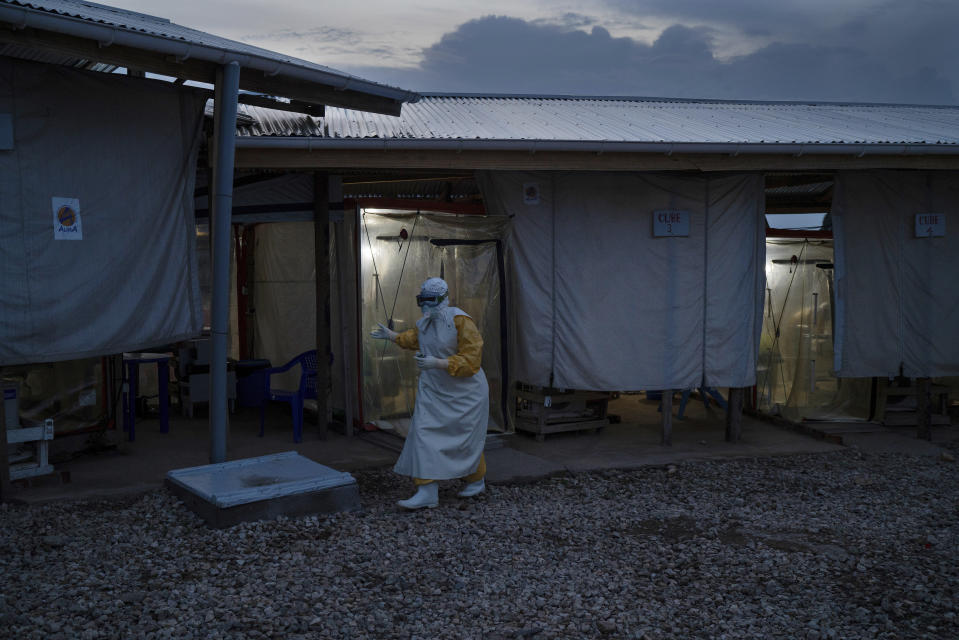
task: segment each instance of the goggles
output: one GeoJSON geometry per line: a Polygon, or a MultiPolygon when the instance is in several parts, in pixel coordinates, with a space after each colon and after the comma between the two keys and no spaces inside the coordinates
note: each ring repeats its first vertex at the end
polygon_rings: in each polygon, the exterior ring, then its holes
{"type": "Polygon", "coordinates": [[[421,307],[427,304],[430,306],[436,306],[446,298],[446,294],[439,295],[431,294],[427,295],[419,294],[416,297],[417,306],[421,307]]]}

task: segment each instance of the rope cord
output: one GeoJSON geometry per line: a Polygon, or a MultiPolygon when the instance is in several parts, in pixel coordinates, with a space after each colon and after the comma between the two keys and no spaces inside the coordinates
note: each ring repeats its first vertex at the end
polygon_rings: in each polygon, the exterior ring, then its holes
{"type": "MultiPolygon", "coordinates": [[[[384,312],[387,308],[380,284],[380,279],[378,269],[376,265],[374,255],[369,228],[368,229],[367,215],[364,210],[363,217],[363,222],[366,232],[366,236],[370,251],[370,256],[373,269],[374,277],[376,281],[376,290],[374,297],[378,294],[381,301],[382,301],[384,312]]],[[[389,318],[386,319],[389,323],[389,318]]]]}
{"type": "MultiPolygon", "coordinates": [[[[363,221],[370,252],[370,256],[376,282],[377,293],[383,305],[384,313],[388,312],[378,270],[375,261],[373,248],[367,220],[367,215],[364,210],[363,221]]],[[[400,286],[402,279],[402,270],[397,285],[397,291],[394,300],[393,310],[389,312],[387,320],[387,325],[392,331],[393,319],[393,314],[398,296],[400,286]]],[[[379,353],[378,364],[381,368],[390,341],[384,341],[379,353]]],[[[404,393],[403,397],[408,413],[412,416],[413,411],[410,402],[409,395],[404,393]]],[[[401,380],[404,378],[403,372],[398,359],[394,359],[398,375],[401,380]]],[[[403,265],[404,269],[410,246],[411,246],[408,240],[407,249],[407,253],[403,265]]],[[[416,222],[419,216],[414,221],[414,232],[416,222]]],[[[411,232],[410,239],[413,237],[411,232]]]]}
{"type": "MultiPolygon", "coordinates": [[[[778,347],[781,335],[780,328],[786,305],[789,299],[789,295],[796,276],[802,263],[802,257],[808,244],[808,240],[804,240],[803,244],[798,257],[796,267],[792,274],[790,281],[785,294],[779,315],[778,322],[774,312],[771,315],[775,332],[773,344],[769,352],[769,361],[767,365],[767,372],[766,379],[763,383],[763,392],[766,392],[766,385],[769,375],[769,369],[772,364],[772,358],[778,347]]],[[[786,388],[784,370],[781,358],[780,361],[780,377],[783,387],[784,392],[788,398],[788,389],[786,388]]]]}
{"type": "Polygon", "coordinates": [[[417,223],[421,213],[418,211],[414,219],[414,223],[407,240],[407,250],[402,265],[400,274],[398,279],[392,307],[390,310],[389,316],[390,328],[392,328],[392,323],[395,310],[402,281],[414,236],[417,223]]]}

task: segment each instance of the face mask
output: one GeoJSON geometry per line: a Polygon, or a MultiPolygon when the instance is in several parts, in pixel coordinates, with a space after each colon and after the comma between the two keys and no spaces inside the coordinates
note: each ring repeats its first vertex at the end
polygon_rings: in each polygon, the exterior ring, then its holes
{"type": "Polygon", "coordinates": [[[438,307],[438,304],[422,304],[421,307],[424,317],[433,318],[437,318],[441,315],[441,311],[438,307]]]}

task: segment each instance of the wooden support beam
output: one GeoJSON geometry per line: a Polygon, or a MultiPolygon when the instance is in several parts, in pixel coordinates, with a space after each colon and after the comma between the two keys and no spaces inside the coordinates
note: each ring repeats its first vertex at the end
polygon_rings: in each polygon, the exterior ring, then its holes
{"type": "Polygon", "coordinates": [[[932,406],[931,397],[931,382],[930,378],[920,378],[916,380],[917,387],[916,394],[917,438],[925,440],[931,441],[932,406]]]}
{"type": "Polygon", "coordinates": [[[771,174],[765,176],[765,185],[767,189],[783,187],[791,187],[832,182],[835,177],[831,174],[806,173],[801,175],[791,174],[787,175],[771,174]]]}
{"type": "Polygon", "coordinates": [[[287,103],[271,98],[263,96],[251,94],[240,94],[238,98],[238,103],[268,108],[282,111],[307,114],[316,117],[324,117],[326,108],[322,105],[318,105],[297,100],[292,100],[287,103]]]}
{"type": "Polygon", "coordinates": [[[831,202],[827,203],[818,203],[808,202],[800,204],[791,204],[785,205],[769,201],[767,198],[765,213],[770,214],[795,214],[818,213],[827,213],[831,212],[831,202]]]}
{"type": "Polygon", "coordinates": [[[783,229],[767,228],[766,233],[766,238],[806,238],[829,239],[833,238],[833,232],[821,230],[799,230],[783,229]]]}
{"type": "Polygon", "coordinates": [[[726,429],[725,438],[727,442],[739,442],[741,435],[741,426],[743,410],[744,389],[740,387],[738,388],[729,388],[726,418],[726,429]]]}
{"type": "Polygon", "coordinates": [[[328,393],[330,377],[329,357],[330,353],[330,276],[329,253],[329,177],[326,172],[318,171],[314,173],[314,228],[315,250],[315,306],[316,328],[317,374],[316,382],[317,420],[321,439],[327,439],[329,405],[328,393]]]}
{"type": "MultiPolygon", "coordinates": [[[[248,175],[235,177],[233,184],[234,190],[239,187],[246,186],[262,182],[276,179],[283,175],[275,172],[265,173],[257,172],[248,175]]],[[[210,185],[208,184],[194,188],[194,197],[199,197],[208,196],[210,192],[210,185]]],[[[212,139],[208,141],[208,145],[212,145],[212,139]]],[[[208,164],[212,164],[212,158],[210,158],[211,162],[208,164]]]]}
{"type": "MultiPolygon", "coordinates": [[[[350,248],[352,236],[349,232],[350,227],[346,220],[346,208],[343,196],[343,181],[341,176],[331,176],[329,183],[330,187],[330,215],[334,236],[336,264],[336,279],[335,283],[340,335],[331,340],[338,344],[339,370],[342,377],[342,400],[344,411],[344,429],[347,437],[352,437],[354,430],[354,411],[352,390],[354,385],[354,354],[351,348],[351,335],[356,329],[352,307],[349,282],[353,269],[350,259],[351,253],[350,248]]],[[[350,209],[355,211],[355,205],[350,209]]]]}
{"type": "Polygon", "coordinates": [[[672,446],[672,404],[674,391],[671,389],[662,391],[662,432],[661,445],[666,446],[672,446]]]}
{"type": "Polygon", "coordinates": [[[260,71],[245,68],[241,73],[240,85],[241,89],[272,95],[281,96],[313,104],[334,106],[363,111],[399,116],[401,112],[402,103],[391,99],[367,94],[348,89],[341,90],[328,86],[278,76],[269,76],[260,71]]]}
{"type": "Polygon", "coordinates": [[[482,201],[456,201],[452,202],[412,198],[361,198],[357,199],[347,198],[344,204],[351,207],[359,206],[364,208],[385,209],[395,209],[409,211],[429,211],[470,215],[486,215],[487,211],[482,201]]]}
{"type": "Polygon", "coordinates": [[[102,46],[94,40],[63,34],[56,34],[29,28],[19,30],[0,29],[0,42],[4,42],[29,47],[34,47],[63,54],[67,56],[100,62],[152,73],[213,84],[218,64],[189,59],[178,62],[172,57],[139,49],[116,44],[102,46]]]}
{"type": "Polygon", "coordinates": [[[448,171],[482,169],[517,170],[650,171],[730,171],[874,169],[959,169],[959,156],[880,156],[826,155],[797,157],[785,155],[741,155],[734,158],[724,154],[700,154],[626,153],[608,152],[601,155],[591,152],[567,151],[530,151],[436,150],[389,150],[373,147],[369,149],[330,149],[245,148],[241,145],[236,151],[236,167],[241,168],[303,169],[418,168],[448,171]]]}
{"type": "Polygon", "coordinates": [[[0,504],[10,498],[11,490],[10,482],[9,465],[7,449],[7,432],[5,406],[6,402],[4,400],[9,388],[15,392],[19,389],[17,383],[7,382],[0,382],[0,504]]]}

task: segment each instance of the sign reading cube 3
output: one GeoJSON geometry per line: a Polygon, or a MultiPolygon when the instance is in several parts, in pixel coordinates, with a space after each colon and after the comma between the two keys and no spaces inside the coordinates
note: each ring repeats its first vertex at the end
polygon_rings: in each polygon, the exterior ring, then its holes
{"type": "Polygon", "coordinates": [[[915,237],[945,237],[945,215],[936,213],[924,213],[915,215],[915,237]]]}
{"type": "Polygon", "coordinates": [[[683,210],[659,210],[653,212],[652,216],[653,234],[654,237],[688,237],[690,226],[690,212],[683,210]]]}

